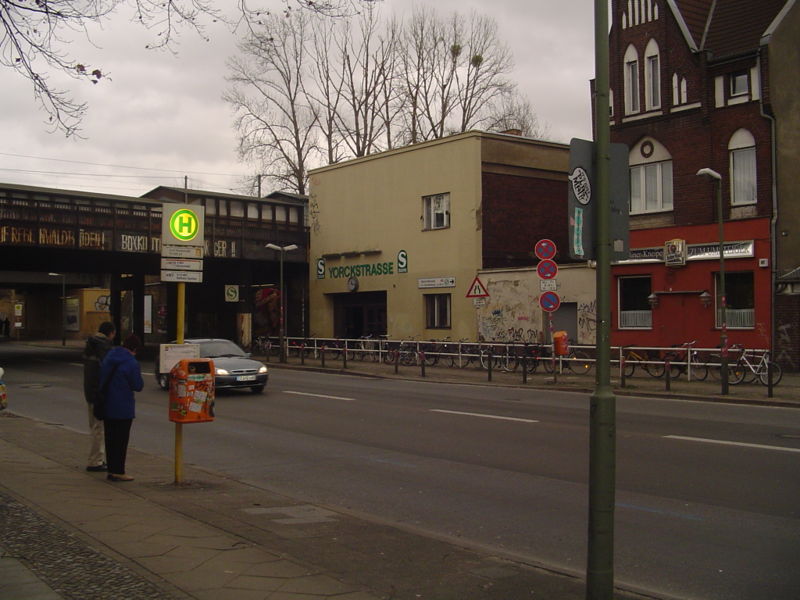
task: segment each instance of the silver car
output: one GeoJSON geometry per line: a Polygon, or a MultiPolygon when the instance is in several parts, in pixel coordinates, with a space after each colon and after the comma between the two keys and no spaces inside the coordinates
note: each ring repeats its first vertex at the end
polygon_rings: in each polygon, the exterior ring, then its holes
{"type": "MultiPolygon", "coordinates": [[[[238,345],[228,339],[208,338],[200,339],[185,339],[183,343],[200,345],[200,357],[213,359],[215,370],[215,389],[249,388],[253,393],[262,393],[268,381],[268,368],[261,362],[251,358],[250,354],[241,349],[238,345]]],[[[159,373],[159,360],[156,358],[155,374],[158,385],[164,390],[169,389],[169,373],[159,373]]]]}

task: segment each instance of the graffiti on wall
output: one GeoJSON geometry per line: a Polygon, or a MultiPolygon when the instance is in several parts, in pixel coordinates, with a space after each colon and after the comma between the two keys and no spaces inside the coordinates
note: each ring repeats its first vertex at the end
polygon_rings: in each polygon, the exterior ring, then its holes
{"type": "Polygon", "coordinates": [[[789,367],[793,371],[797,370],[797,365],[792,359],[792,355],[791,351],[793,347],[792,343],[791,324],[780,324],[777,326],[776,345],[776,362],[789,367]]]}
{"type": "Polygon", "coordinates": [[[595,343],[596,329],[596,300],[592,300],[588,302],[580,302],[578,305],[577,314],[578,336],[578,343],[587,344],[595,343]]]}
{"type": "Polygon", "coordinates": [[[524,283],[519,280],[495,280],[488,283],[490,296],[485,306],[479,308],[476,313],[478,329],[478,336],[480,341],[523,342],[535,343],[541,341],[542,331],[541,323],[534,297],[530,290],[526,290],[524,283]]]}

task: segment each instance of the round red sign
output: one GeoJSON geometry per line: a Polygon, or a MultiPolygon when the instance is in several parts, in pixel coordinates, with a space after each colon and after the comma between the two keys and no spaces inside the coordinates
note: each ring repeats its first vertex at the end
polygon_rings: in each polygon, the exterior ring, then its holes
{"type": "Polygon", "coordinates": [[[536,243],[534,250],[536,257],[542,260],[547,259],[552,259],[555,257],[557,250],[556,244],[550,239],[542,239],[536,243]]]}
{"type": "Polygon", "coordinates": [[[545,259],[541,260],[537,267],[537,273],[540,278],[547,280],[553,279],[557,276],[558,272],[558,266],[553,260],[545,259]]]}

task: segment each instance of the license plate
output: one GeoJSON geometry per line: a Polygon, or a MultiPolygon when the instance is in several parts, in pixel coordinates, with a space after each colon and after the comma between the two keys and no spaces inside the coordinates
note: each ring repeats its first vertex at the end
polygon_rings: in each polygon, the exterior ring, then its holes
{"type": "Polygon", "coordinates": [[[237,376],[237,381],[255,381],[257,376],[253,375],[240,375],[242,376],[237,376]]]}

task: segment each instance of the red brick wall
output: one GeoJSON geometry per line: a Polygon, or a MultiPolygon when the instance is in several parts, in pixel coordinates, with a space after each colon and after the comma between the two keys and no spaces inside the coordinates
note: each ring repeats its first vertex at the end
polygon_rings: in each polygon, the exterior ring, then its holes
{"type": "Polygon", "coordinates": [[[483,173],[482,186],[483,268],[494,268],[527,266],[539,263],[533,254],[533,247],[539,239],[548,238],[556,242],[560,253],[558,260],[567,262],[567,183],[563,181],[489,173],[483,173]]]}
{"type": "Polygon", "coordinates": [[[780,363],[784,370],[796,372],[800,369],[800,295],[776,295],[775,300],[776,326],[774,349],[775,353],[775,360],[780,363]]]}

